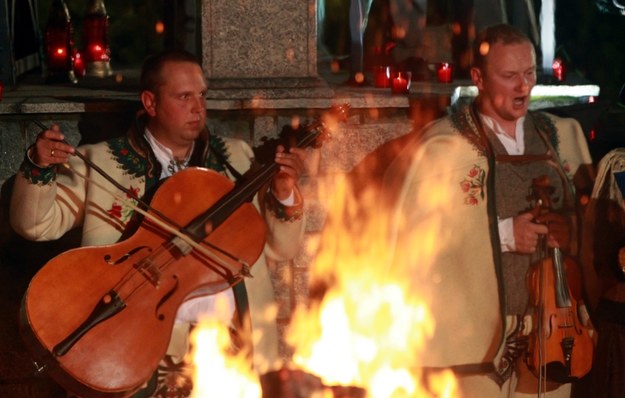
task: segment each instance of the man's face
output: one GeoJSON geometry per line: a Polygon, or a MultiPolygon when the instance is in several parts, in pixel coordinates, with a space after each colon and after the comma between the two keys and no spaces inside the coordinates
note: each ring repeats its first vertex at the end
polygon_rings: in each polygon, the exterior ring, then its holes
{"type": "Polygon", "coordinates": [[[491,47],[486,59],[485,70],[472,69],[472,80],[479,90],[480,102],[479,101],[480,111],[501,123],[513,122],[527,113],[531,91],[536,83],[536,68],[535,53],[531,43],[504,44],[497,42],[491,47]]]}
{"type": "Polygon", "coordinates": [[[152,119],[149,125],[150,132],[163,144],[171,148],[187,145],[196,139],[205,126],[206,116],[205,98],[207,87],[201,68],[197,65],[189,62],[169,62],[164,65],[161,73],[162,82],[156,92],[150,95],[153,103],[145,107],[152,119]]]}

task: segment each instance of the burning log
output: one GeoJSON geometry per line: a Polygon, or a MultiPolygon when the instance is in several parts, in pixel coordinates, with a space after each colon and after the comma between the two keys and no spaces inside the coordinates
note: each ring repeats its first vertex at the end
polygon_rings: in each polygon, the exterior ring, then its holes
{"type": "Polygon", "coordinates": [[[321,396],[337,398],[366,398],[366,390],[359,387],[347,386],[328,386],[324,385],[320,378],[316,376],[298,369],[290,369],[284,367],[278,370],[270,372],[265,374],[260,377],[260,381],[263,394],[263,398],[309,398],[313,396],[321,396]],[[322,396],[321,393],[327,393],[322,396]]]}

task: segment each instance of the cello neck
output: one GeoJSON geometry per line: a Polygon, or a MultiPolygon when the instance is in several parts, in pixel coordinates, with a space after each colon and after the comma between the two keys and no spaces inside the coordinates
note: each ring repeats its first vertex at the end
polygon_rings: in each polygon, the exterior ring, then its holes
{"type": "MultiPolygon", "coordinates": [[[[279,170],[279,165],[272,160],[265,164],[249,171],[245,174],[243,180],[237,183],[230,193],[225,195],[205,212],[197,217],[183,229],[197,242],[205,238],[209,233],[220,225],[238,208],[245,202],[250,202],[258,191],[273,179],[279,170]]],[[[299,133],[293,146],[300,148],[312,146],[318,147],[322,138],[329,135],[328,127],[325,122],[318,120],[306,127],[299,133]]],[[[349,105],[344,104],[333,108],[329,113],[339,121],[346,120],[349,105]]]]}

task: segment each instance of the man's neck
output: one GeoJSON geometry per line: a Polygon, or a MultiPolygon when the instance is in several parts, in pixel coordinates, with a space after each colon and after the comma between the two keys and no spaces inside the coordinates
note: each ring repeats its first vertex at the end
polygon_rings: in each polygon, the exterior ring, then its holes
{"type": "Polygon", "coordinates": [[[509,137],[516,140],[516,136],[517,124],[519,121],[519,119],[513,120],[507,120],[500,117],[493,111],[479,102],[477,109],[481,115],[489,117],[492,121],[496,123],[497,127],[497,132],[504,134],[509,137]]]}
{"type": "Polygon", "coordinates": [[[161,136],[151,130],[149,130],[152,136],[157,142],[161,146],[166,148],[170,151],[172,155],[175,160],[183,160],[187,158],[192,150],[194,145],[193,142],[186,144],[182,144],[166,139],[166,137],[161,136]]]}

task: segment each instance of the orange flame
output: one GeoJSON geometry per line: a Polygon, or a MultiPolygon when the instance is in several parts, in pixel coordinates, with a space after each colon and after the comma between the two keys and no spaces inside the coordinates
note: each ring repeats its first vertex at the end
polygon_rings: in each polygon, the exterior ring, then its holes
{"type": "MultiPolygon", "coordinates": [[[[258,398],[262,396],[260,384],[258,377],[252,370],[244,352],[234,353],[229,330],[225,325],[222,316],[203,319],[194,330],[191,336],[194,348],[192,353],[194,368],[194,384],[192,398],[220,397],[237,398],[258,398]]],[[[228,306],[220,307],[218,303],[218,308],[224,308],[228,306]]]]}
{"type": "MultiPolygon", "coordinates": [[[[447,397],[454,393],[453,377],[445,377],[439,374],[437,380],[428,380],[427,390],[419,370],[420,354],[428,338],[433,335],[435,326],[429,312],[426,299],[420,297],[418,286],[411,286],[411,278],[401,266],[397,266],[387,243],[391,210],[380,209],[378,196],[373,189],[354,197],[349,183],[341,177],[326,186],[331,192],[320,193],[319,198],[333,198],[328,204],[328,218],[326,226],[311,250],[315,251],[315,260],[311,268],[311,289],[321,286],[324,292],[322,301],[312,303],[308,308],[297,308],[288,331],[287,341],[294,349],[293,364],[320,377],[326,385],[358,386],[366,389],[369,397],[447,397]]],[[[435,247],[433,236],[426,231],[414,242],[425,266],[435,247]]]]}

